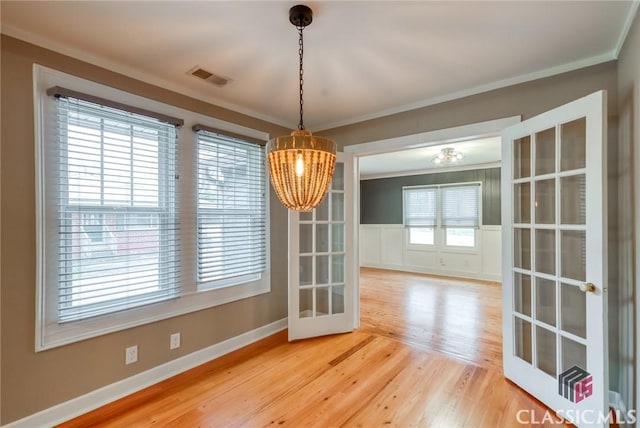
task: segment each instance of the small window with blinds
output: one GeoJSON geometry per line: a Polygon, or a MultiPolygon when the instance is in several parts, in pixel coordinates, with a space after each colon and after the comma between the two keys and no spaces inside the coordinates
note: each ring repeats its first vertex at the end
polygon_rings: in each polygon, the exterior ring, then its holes
{"type": "Polygon", "coordinates": [[[176,125],[155,118],[106,105],[65,95],[55,94],[56,98],[54,129],[45,147],[45,259],[47,278],[56,278],[57,287],[58,323],[70,322],[140,306],[172,298],[180,293],[180,255],[176,187],[176,125]]]}
{"type": "Polygon", "coordinates": [[[435,229],[437,222],[437,211],[436,207],[437,199],[437,187],[409,187],[403,189],[404,211],[404,224],[408,231],[408,238],[409,244],[418,245],[435,245],[435,229]]]}
{"type": "Polygon", "coordinates": [[[443,227],[445,231],[445,245],[449,246],[468,247],[474,247],[476,242],[475,235],[480,223],[479,203],[480,193],[480,184],[471,184],[447,186],[441,188],[441,204],[442,208],[441,221],[443,227]]]}
{"type": "Polygon", "coordinates": [[[267,238],[266,221],[267,215],[266,192],[266,177],[264,148],[260,145],[238,138],[204,130],[197,130],[197,279],[201,289],[216,288],[258,280],[267,267],[267,238]]]}

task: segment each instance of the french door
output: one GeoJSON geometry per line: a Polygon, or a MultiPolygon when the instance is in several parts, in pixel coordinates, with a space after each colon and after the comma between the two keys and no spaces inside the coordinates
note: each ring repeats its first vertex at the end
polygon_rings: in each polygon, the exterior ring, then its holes
{"type": "Polygon", "coordinates": [[[353,249],[354,237],[353,157],[344,153],[338,153],[335,171],[329,192],[321,204],[310,212],[289,211],[289,283],[288,328],[289,340],[293,340],[329,334],[348,332],[354,330],[355,314],[355,288],[357,281],[357,274],[353,249]]]}
{"type": "Polygon", "coordinates": [[[505,376],[558,413],[579,426],[608,426],[608,362],[607,321],[606,92],[600,91],[510,127],[503,132],[502,171],[503,274],[503,360],[505,376]]]}

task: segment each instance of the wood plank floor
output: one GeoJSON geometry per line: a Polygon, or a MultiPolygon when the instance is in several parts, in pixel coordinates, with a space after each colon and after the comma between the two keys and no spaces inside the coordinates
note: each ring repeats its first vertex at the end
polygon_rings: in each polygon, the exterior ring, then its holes
{"type": "Polygon", "coordinates": [[[361,275],[361,328],[352,333],[288,343],[284,331],[65,423],[61,427],[258,427],[280,426],[297,427],[468,427],[472,428],[565,426],[544,421],[545,407],[505,379],[500,370],[500,288],[494,284],[369,269],[363,269],[361,275]]]}
{"type": "Polygon", "coordinates": [[[448,354],[483,366],[502,367],[501,287],[499,283],[486,281],[472,281],[454,278],[366,268],[362,268],[360,281],[361,303],[361,330],[397,339],[423,349],[448,354]]]}

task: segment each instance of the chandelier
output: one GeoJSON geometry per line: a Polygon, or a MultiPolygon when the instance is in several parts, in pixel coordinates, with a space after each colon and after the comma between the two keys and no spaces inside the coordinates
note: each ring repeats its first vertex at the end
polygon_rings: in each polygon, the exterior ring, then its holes
{"type": "Polygon", "coordinates": [[[453,148],[443,148],[438,154],[434,156],[432,160],[434,164],[447,163],[455,163],[463,158],[462,152],[457,151],[453,148]]]}
{"type": "Polygon", "coordinates": [[[298,129],[287,136],[282,136],[271,139],[266,146],[268,164],[272,186],[281,202],[288,208],[297,211],[310,211],[322,202],[329,188],[335,167],[336,155],[336,144],[332,140],[322,137],[315,136],[304,128],[303,113],[303,29],[312,22],[312,12],[310,8],[304,5],[296,5],[289,10],[289,20],[297,28],[299,36],[299,98],[300,112],[298,129]]]}

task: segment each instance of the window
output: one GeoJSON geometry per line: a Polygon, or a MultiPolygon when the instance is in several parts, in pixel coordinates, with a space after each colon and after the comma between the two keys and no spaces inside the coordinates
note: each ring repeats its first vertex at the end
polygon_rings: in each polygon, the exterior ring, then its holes
{"type": "Polygon", "coordinates": [[[198,282],[201,287],[216,287],[246,281],[259,279],[266,266],[266,205],[265,200],[266,180],[264,150],[262,146],[223,135],[202,130],[197,132],[197,160],[198,164],[197,199],[197,270],[198,282]]]}
{"type": "Polygon", "coordinates": [[[436,187],[417,187],[413,188],[404,188],[404,223],[408,230],[410,244],[434,245],[435,241],[434,233],[436,224],[436,187]]]}
{"type": "Polygon", "coordinates": [[[36,352],[50,348],[266,293],[271,290],[270,274],[267,182],[262,147],[253,142],[265,143],[267,134],[138,96],[37,65],[34,69],[34,88],[36,135],[37,250],[36,352]],[[214,126],[215,132],[200,132],[190,127],[180,127],[186,121],[214,126]]]}
{"type": "Polygon", "coordinates": [[[171,298],[179,292],[179,254],[175,180],[176,148],[176,126],[153,118],[72,97],[60,96],[56,102],[56,130],[49,149],[52,156],[47,161],[45,178],[49,192],[46,209],[49,213],[48,241],[57,244],[49,249],[46,269],[56,278],[58,299],[58,322],[73,321],[171,298]]]}
{"type": "Polygon", "coordinates": [[[475,247],[475,232],[479,225],[479,190],[480,186],[476,184],[468,185],[457,185],[441,187],[442,209],[442,225],[445,231],[445,245],[450,246],[475,247]]]}
{"type": "Polygon", "coordinates": [[[403,187],[404,215],[404,224],[407,229],[407,237],[409,245],[419,245],[467,247],[476,247],[476,230],[480,224],[480,183],[475,183],[464,184],[403,187]],[[437,226],[441,227],[442,233],[438,230],[437,226]]]}

